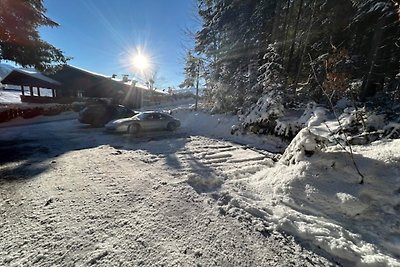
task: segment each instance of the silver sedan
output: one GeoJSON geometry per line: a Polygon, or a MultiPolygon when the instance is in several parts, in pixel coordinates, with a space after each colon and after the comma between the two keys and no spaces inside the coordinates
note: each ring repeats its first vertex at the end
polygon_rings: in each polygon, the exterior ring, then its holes
{"type": "Polygon", "coordinates": [[[165,113],[159,112],[142,112],[132,117],[121,119],[114,120],[110,122],[105,125],[106,130],[110,132],[120,132],[124,133],[135,134],[141,131],[163,130],[167,130],[172,131],[177,129],[180,125],[180,121],[177,119],[165,113]]]}

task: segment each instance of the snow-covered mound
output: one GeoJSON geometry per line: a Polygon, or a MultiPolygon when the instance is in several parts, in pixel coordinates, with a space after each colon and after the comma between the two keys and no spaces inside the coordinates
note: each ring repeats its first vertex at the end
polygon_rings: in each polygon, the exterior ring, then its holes
{"type": "Polygon", "coordinates": [[[400,266],[400,140],[384,141],[378,141],[366,146],[354,146],[354,158],[361,172],[364,176],[364,184],[358,184],[361,178],[355,169],[348,153],[344,152],[340,146],[334,146],[318,150],[316,142],[311,141],[315,136],[307,129],[303,129],[293,141],[279,163],[256,174],[248,180],[254,191],[258,192],[258,198],[257,208],[272,207],[270,221],[279,229],[309,241],[333,255],[352,265],[363,266],[400,266]],[[304,151],[312,151],[308,157],[304,155],[304,151]]]}

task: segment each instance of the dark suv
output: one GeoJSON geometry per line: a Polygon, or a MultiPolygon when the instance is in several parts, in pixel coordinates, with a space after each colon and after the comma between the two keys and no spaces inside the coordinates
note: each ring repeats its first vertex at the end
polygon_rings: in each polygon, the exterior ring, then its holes
{"type": "Polygon", "coordinates": [[[80,123],[89,124],[95,127],[101,127],[105,125],[109,121],[122,118],[131,117],[139,113],[121,105],[111,105],[97,104],[93,104],[88,106],[79,112],[79,116],[78,119],[80,123]]]}

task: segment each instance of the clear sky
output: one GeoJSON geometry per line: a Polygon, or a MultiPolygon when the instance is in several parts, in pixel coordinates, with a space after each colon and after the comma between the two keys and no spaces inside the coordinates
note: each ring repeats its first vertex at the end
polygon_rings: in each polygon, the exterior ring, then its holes
{"type": "Polygon", "coordinates": [[[188,39],[183,32],[185,28],[194,28],[198,25],[194,19],[196,0],[63,0],[45,0],[44,3],[49,17],[60,24],[59,28],[44,28],[40,30],[42,38],[64,51],[67,56],[73,57],[69,64],[105,75],[121,74],[139,75],[137,69],[133,68],[132,60],[138,49],[149,58],[154,69],[158,70],[158,84],[164,87],[177,85],[183,80],[184,50],[188,39]]]}

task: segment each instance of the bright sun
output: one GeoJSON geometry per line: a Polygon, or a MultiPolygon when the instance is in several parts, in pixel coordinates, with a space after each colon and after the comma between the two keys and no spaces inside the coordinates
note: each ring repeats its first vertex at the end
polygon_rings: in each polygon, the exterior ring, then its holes
{"type": "Polygon", "coordinates": [[[133,59],[133,63],[136,68],[140,70],[144,70],[148,68],[149,66],[149,62],[147,58],[143,55],[141,54],[137,54],[133,59]]]}

